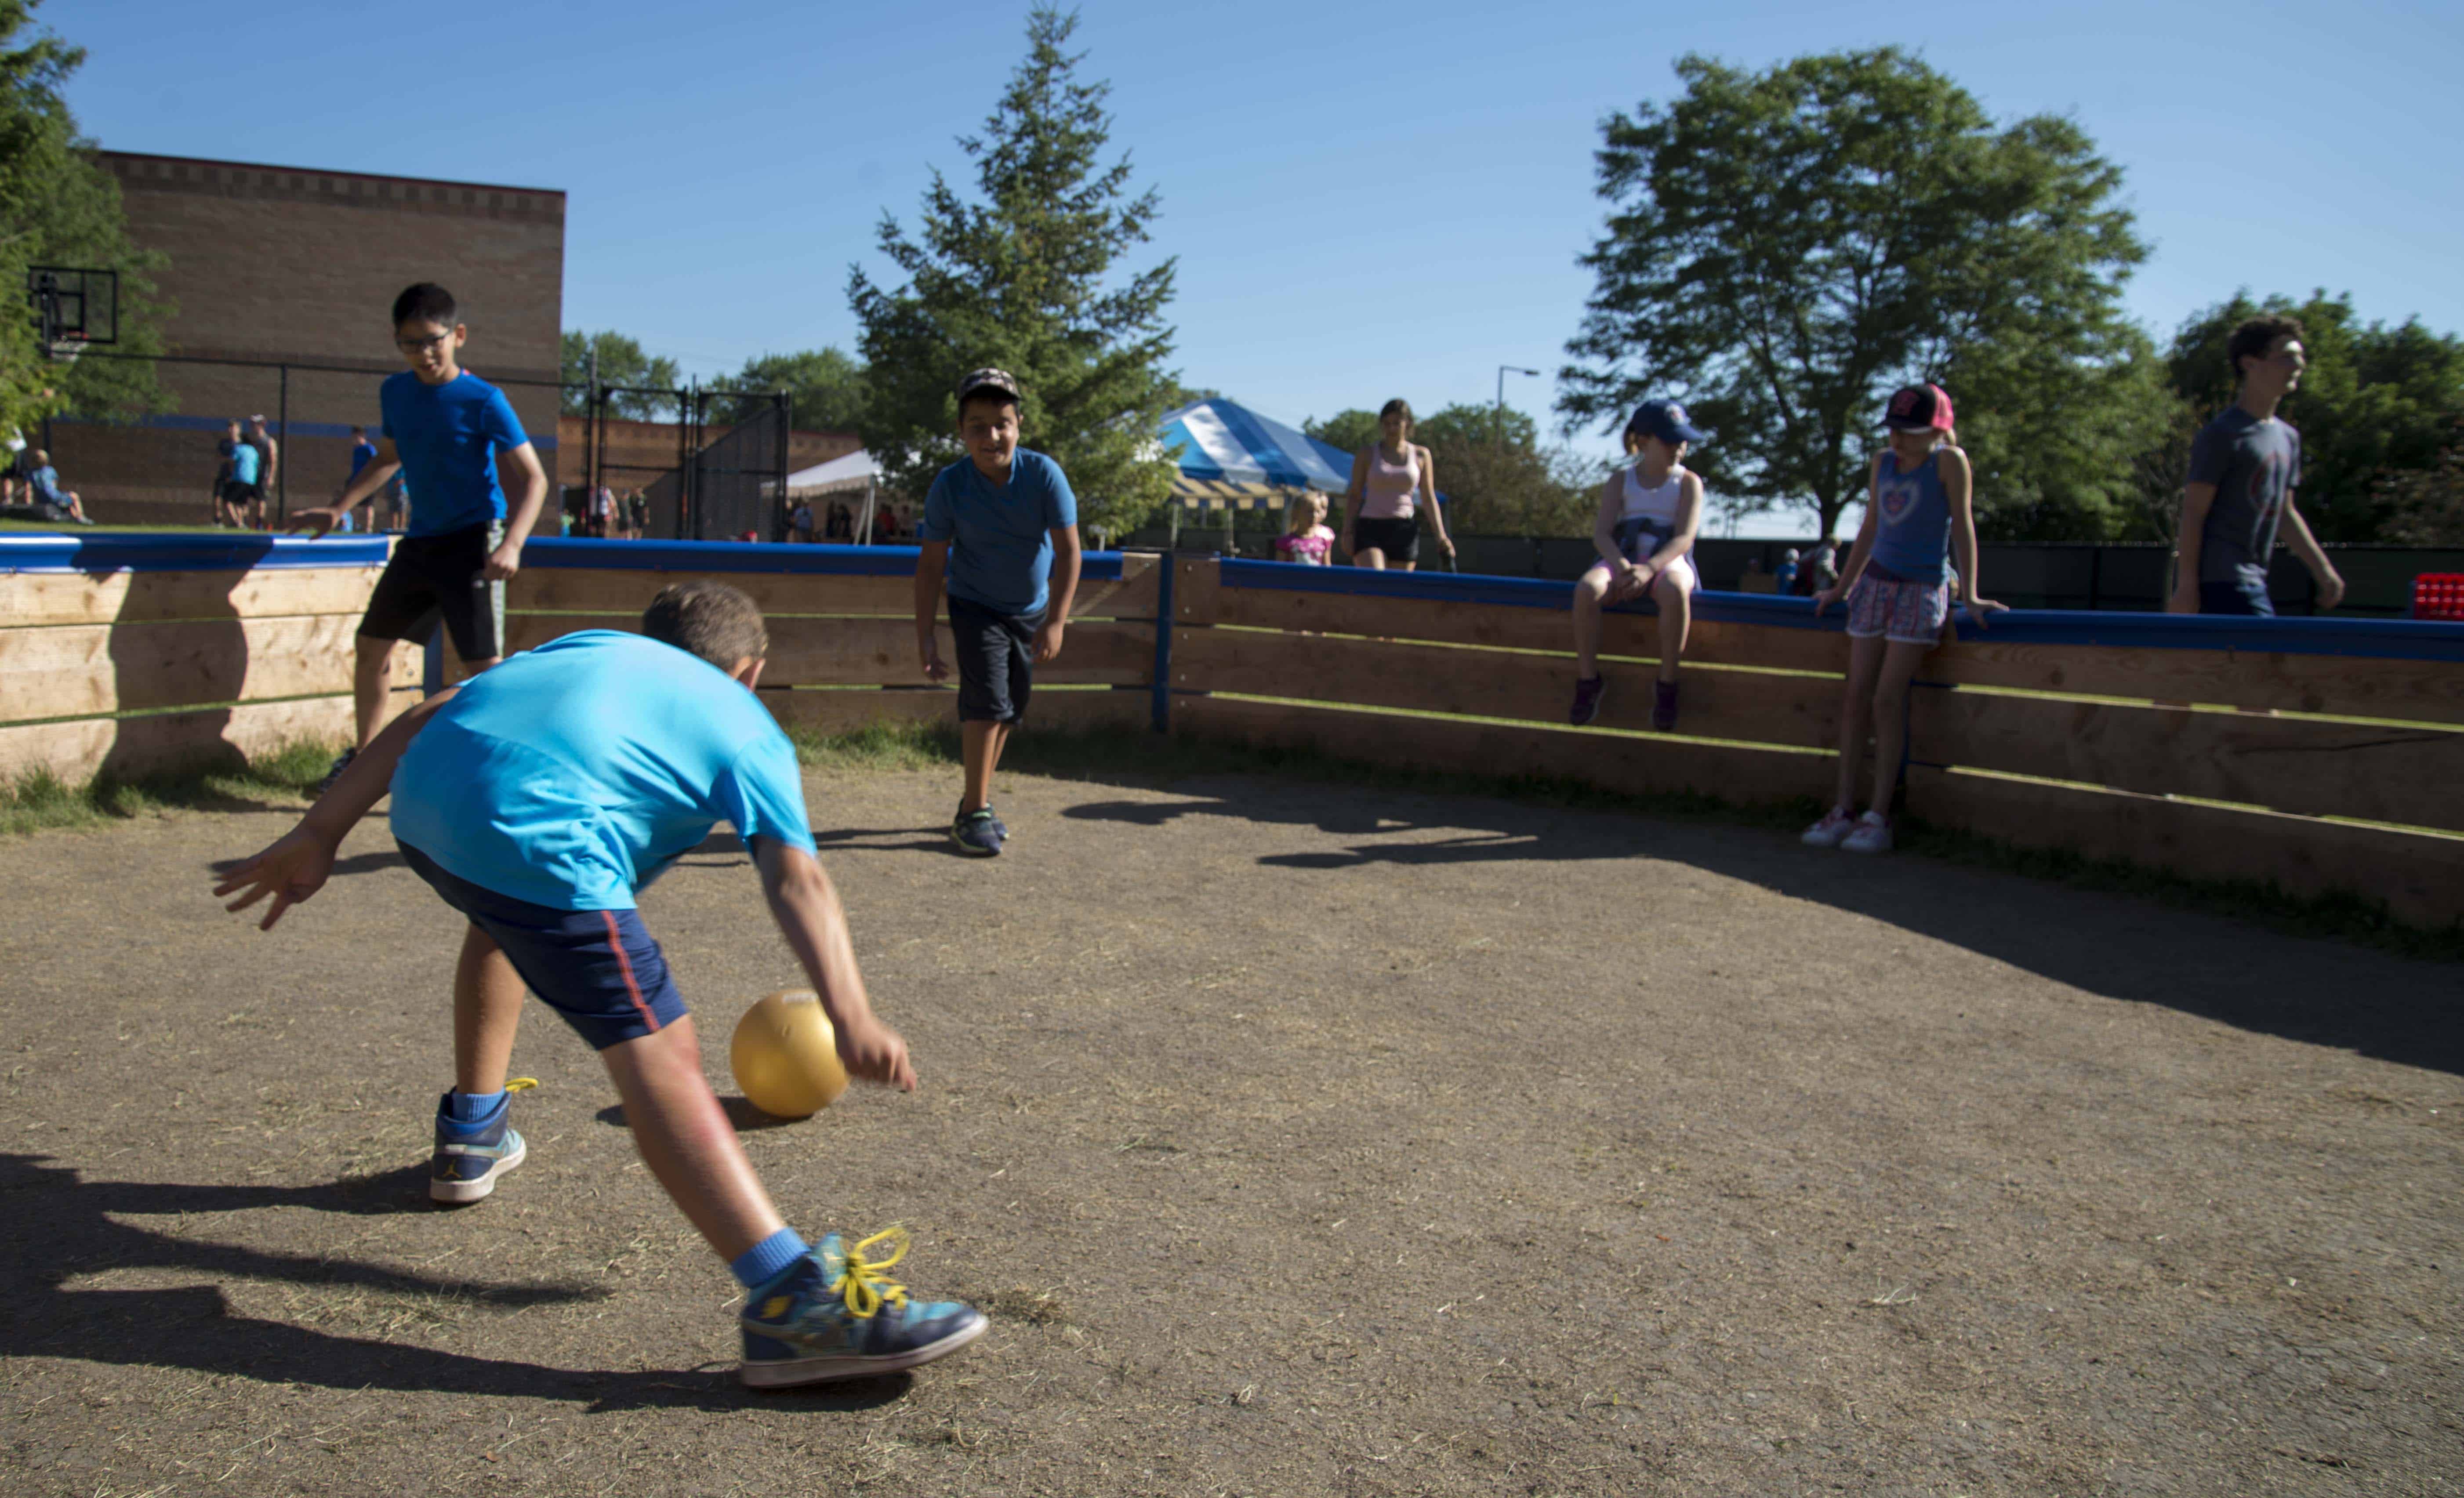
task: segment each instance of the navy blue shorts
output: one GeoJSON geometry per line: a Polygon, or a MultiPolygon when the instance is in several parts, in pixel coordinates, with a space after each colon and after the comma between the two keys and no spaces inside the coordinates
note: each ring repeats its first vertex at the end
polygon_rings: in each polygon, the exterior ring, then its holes
{"type": "Polygon", "coordinates": [[[658,946],[634,911],[564,911],[513,899],[459,878],[409,845],[398,844],[407,864],[452,907],[497,943],[529,988],[550,1005],[596,1050],[605,1048],[654,1032],[686,1017],[687,1010],[658,946]]]}
{"type": "Polygon", "coordinates": [[[949,617],[955,641],[959,679],[958,715],[961,721],[990,721],[1014,724],[1023,719],[1032,689],[1034,638],[1045,617],[1042,612],[1019,615],[1006,614],[953,594],[948,599],[949,617]]]}

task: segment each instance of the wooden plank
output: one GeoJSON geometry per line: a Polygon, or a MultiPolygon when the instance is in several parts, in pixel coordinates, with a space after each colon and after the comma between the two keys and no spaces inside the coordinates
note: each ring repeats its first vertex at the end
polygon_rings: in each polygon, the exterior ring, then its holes
{"type": "Polygon", "coordinates": [[[2438,928],[2464,918],[2464,839],[2360,826],[2262,811],[2221,808],[2119,791],[2047,784],[1911,766],[1906,782],[1909,810],[1929,823],[1964,829],[2027,848],[2065,848],[2093,857],[2114,857],[2199,878],[2270,880],[2299,895],[2348,892],[2383,900],[2399,918],[2438,928]]]}
{"type": "Polygon", "coordinates": [[[2248,708],[2464,725],[2464,670],[2452,663],[2345,656],[2262,653],[2249,651],[2039,646],[1993,643],[1990,637],[1938,650],[1928,656],[1919,679],[1946,684],[1995,686],[2182,703],[2208,703],[2248,708]]]}
{"type": "Polygon", "coordinates": [[[1174,586],[1175,619],[1177,625],[1203,626],[1219,623],[1220,560],[1213,557],[1193,557],[1176,556],[1171,560],[1176,571],[1174,586]]]}
{"type": "Polygon", "coordinates": [[[1259,746],[1308,747],[1334,757],[1385,765],[1410,765],[1483,775],[1563,777],[1626,794],[1693,792],[1742,804],[1827,797],[1833,788],[1837,756],[1604,734],[1593,731],[1500,725],[1318,707],[1193,696],[1175,700],[1172,716],[1175,733],[1227,738],[1259,746]]]}
{"type": "MultiPolygon", "coordinates": [[[[887,617],[800,618],[781,615],[768,620],[772,650],[763,677],[764,685],[918,685],[922,680],[912,620],[887,617]]],[[[1146,685],[1153,679],[1155,627],[1149,623],[1089,620],[1068,626],[1059,659],[1036,668],[1038,684],[1146,685]]],[[[508,651],[531,649],[576,630],[597,628],[636,631],[640,621],[634,615],[514,615],[506,629],[508,651]]],[[[943,660],[955,663],[955,644],[945,623],[936,629],[943,660]]],[[[470,674],[456,662],[449,662],[450,678],[459,681],[470,674]]]]}
{"type": "MultiPolygon", "coordinates": [[[[957,723],[956,693],[952,688],[893,688],[825,691],[762,691],[759,697],[783,725],[825,733],[843,733],[878,723],[957,723]]],[[[1087,691],[1050,692],[1038,690],[1031,697],[1023,730],[1109,726],[1144,726],[1152,720],[1152,698],[1141,691],[1087,691]]]]}
{"type": "MultiPolygon", "coordinates": [[[[1183,628],[1174,636],[1173,685],[1178,690],[1238,693],[1561,724],[1570,707],[1574,676],[1571,658],[1336,636],[1310,636],[1215,628],[1183,628]]],[[[1836,747],[1842,685],[1833,678],[1696,668],[1682,672],[1678,734],[1828,749],[1836,747]]],[[[1654,694],[1655,668],[1605,660],[1600,665],[1608,688],[1595,727],[1640,731],[1648,728],[1654,694]]]]}
{"type": "MultiPolygon", "coordinates": [[[[860,576],[822,574],[742,573],[539,567],[523,569],[508,586],[509,612],[561,611],[639,614],[664,585],[690,578],[707,577],[740,588],[768,615],[875,615],[913,619],[914,584],[912,576],[860,576]]],[[[1157,586],[1152,564],[1120,581],[1084,580],[1072,606],[1072,618],[1154,618],[1157,586]]]]}
{"type": "MultiPolygon", "coordinates": [[[[1253,588],[1224,588],[1216,594],[1215,624],[1572,653],[1571,610],[1253,588]]],[[[1845,674],[1848,654],[1844,633],[1697,619],[1690,629],[1684,658],[1690,661],[1845,674]]],[[[1611,612],[1603,617],[1602,652],[1615,656],[1657,659],[1659,621],[1653,616],[1611,612]]]]}
{"type": "MultiPolygon", "coordinates": [[[[12,781],[39,768],[75,786],[102,774],[122,780],[179,770],[240,770],[247,759],[267,754],[302,740],[328,744],[345,742],[353,736],[353,708],[349,696],[327,696],[281,702],[245,704],[130,718],[97,718],[0,728],[0,781],[12,781]]],[[[416,691],[394,692],[387,717],[418,702],[416,691]]]]}
{"type": "Polygon", "coordinates": [[[1956,689],[1916,690],[1911,700],[1911,757],[1919,760],[2003,771],[2142,792],[2236,802],[2299,814],[2337,816],[2464,830],[2464,731],[2432,727],[2405,728],[2167,707],[2101,703],[1956,689]]]}
{"type": "MultiPolygon", "coordinates": [[[[0,630],[0,723],[345,692],[352,686],[357,613],[107,626],[95,625],[0,630]]],[[[416,685],[420,677],[421,650],[406,642],[393,655],[394,682],[416,685]]]]}
{"type": "Polygon", "coordinates": [[[184,571],[126,571],[99,574],[33,572],[0,575],[0,628],[318,614],[359,614],[363,610],[381,569],[372,565],[184,571]]]}

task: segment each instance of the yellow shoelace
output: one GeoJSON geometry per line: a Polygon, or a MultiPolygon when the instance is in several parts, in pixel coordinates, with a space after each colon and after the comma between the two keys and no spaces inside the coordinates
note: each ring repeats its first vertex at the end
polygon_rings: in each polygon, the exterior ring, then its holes
{"type": "Polygon", "coordinates": [[[516,1077],[507,1081],[504,1090],[508,1094],[537,1088],[540,1085],[535,1077],[516,1077]]]}
{"type": "Polygon", "coordinates": [[[899,1225],[860,1241],[845,1251],[842,1274],[826,1288],[832,1292],[841,1292],[850,1313],[859,1319],[871,1318],[884,1303],[905,1305],[909,1297],[905,1287],[881,1273],[900,1261],[911,1246],[908,1232],[899,1225]],[[886,1241],[894,1241],[895,1248],[878,1261],[868,1259],[865,1251],[886,1241]]]}

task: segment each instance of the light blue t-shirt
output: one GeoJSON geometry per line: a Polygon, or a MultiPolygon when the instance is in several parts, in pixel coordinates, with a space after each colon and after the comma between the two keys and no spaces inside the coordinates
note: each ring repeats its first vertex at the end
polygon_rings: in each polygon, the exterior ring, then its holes
{"type": "Polygon", "coordinates": [[[253,485],[256,481],[260,471],[261,454],[257,447],[242,439],[231,451],[232,479],[238,483],[253,485]]]}
{"type": "Polygon", "coordinates": [[[504,392],[465,370],[444,385],[430,387],[407,369],[388,378],[381,387],[382,433],[395,444],[412,498],[407,534],[431,535],[459,530],[505,518],[506,502],[496,468],[495,452],[524,446],[529,439],[504,392]]]}
{"type": "Polygon", "coordinates": [[[1014,451],[1008,482],[996,485],[966,457],[939,472],[929,490],[917,536],[927,541],[951,541],[946,578],[949,594],[1008,615],[1032,615],[1045,609],[1051,557],[1050,530],[1076,523],[1074,494],[1059,465],[1047,455],[1023,449],[1014,451]]]}
{"type": "Polygon", "coordinates": [[[1899,470],[1897,452],[1886,452],[1881,455],[1875,489],[1878,528],[1869,562],[1900,580],[1934,585],[1947,578],[1950,511],[1939,473],[1940,447],[1913,470],[1903,474],[1899,470]]]}
{"type": "Polygon", "coordinates": [[[725,821],[743,838],[768,837],[808,852],[814,850],[794,747],[756,695],[717,669],[679,649],[619,630],[584,630],[517,654],[467,683],[420,729],[396,769],[390,817],[395,836],[461,879],[527,903],[567,911],[632,909],[637,892],[725,821]]]}

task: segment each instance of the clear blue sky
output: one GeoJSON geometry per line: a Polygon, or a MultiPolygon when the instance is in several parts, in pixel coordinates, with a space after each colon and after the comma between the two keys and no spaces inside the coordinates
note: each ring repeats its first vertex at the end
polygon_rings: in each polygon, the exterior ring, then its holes
{"type": "MultiPolygon", "coordinates": [[[[1211,9],[1089,0],[1079,35],[1088,75],[1113,81],[1117,141],[1163,200],[1154,254],[1180,257],[1177,364],[1185,378],[1291,420],[1403,395],[1422,409],[1491,398],[1500,363],[1555,370],[1590,286],[1574,260],[1598,230],[1591,157],[1602,113],[1672,93],[1671,60],[1691,50],[1755,66],[1805,52],[1896,42],[1915,47],[2000,116],[2072,113],[2127,174],[2127,196],[2155,253],[2131,290],[2130,307],[2158,336],[2232,292],[2350,291],[2363,315],[2463,331],[2464,5],[2110,3],[1853,8],[1764,0],[1691,9],[1574,0],[1540,7],[1271,0],[1211,9]]],[[[84,129],[111,148],[555,187],[570,193],[564,325],[623,330],[705,375],[759,353],[854,341],[844,287],[851,260],[878,269],[872,228],[884,209],[911,223],[930,168],[965,172],[954,137],[978,127],[1022,51],[1023,5],[779,5],[778,0],[493,6],[483,22],[333,0],[260,0],[237,11],[185,0],[51,0],[38,17],[91,52],[69,95],[84,129]]],[[[1507,400],[1552,425],[1546,379],[1509,379],[1507,400]]]]}

